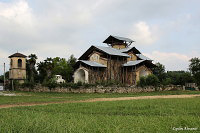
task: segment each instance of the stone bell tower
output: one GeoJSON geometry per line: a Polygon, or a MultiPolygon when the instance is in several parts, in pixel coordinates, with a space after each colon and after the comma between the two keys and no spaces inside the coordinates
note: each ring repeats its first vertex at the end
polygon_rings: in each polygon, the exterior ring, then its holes
{"type": "Polygon", "coordinates": [[[9,79],[12,80],[16,80],[20,82],[18,83],[24,83],[24,82],[26,78],[26,56],[20,53],[16,53],[14,54],[10,56],[9,55],[10,60],[10,64],[9,75],[9,79]]]}

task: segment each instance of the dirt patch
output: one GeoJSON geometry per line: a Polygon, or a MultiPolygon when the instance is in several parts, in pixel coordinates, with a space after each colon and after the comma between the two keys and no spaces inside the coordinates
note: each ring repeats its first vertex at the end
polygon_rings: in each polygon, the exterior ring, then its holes
{"type": "Polygon", "coordinates": [[[91,102],[108,101],[118,101],[131,100],[148,99],[162,99],[179,98],[190,98],[199,97],[200,95],[198,94],[194,95],[167,95],[151,96],[146,96],[130,97],[126,97],[110,98],[97,98],[85,100],[75,101],[67,101],[55,102],[51,102],[35,103],[22,103],[10,105],[0,105],[0,108],[8,108],[13,107],[28,106],[45,105],[53,104],[68,103],[84,103],[91,102]]]}
{"type": "Polygon", "coordinates": [[[14,93],[4,93],[0,92],[0,96],[18,96],[14,93]]]}

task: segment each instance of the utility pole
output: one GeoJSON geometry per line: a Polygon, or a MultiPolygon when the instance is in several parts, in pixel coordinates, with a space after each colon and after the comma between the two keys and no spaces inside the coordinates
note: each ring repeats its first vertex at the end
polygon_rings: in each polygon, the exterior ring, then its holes
{"type": "Polygon", "coordinates": [[[4,89],[5,91],[5,86],[6,82],[5,79],[6,81],[5,74],[5,62],[4,65],[4,89]]]}

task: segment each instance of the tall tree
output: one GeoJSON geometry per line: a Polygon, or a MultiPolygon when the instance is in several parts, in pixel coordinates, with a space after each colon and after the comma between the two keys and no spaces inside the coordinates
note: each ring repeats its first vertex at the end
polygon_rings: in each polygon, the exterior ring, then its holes
{"type": "MultiPolygon", "coordinates": [[[[9,78],[9,71],[5,72],[5,79],[8,80],[9,78]]],[[[0,80],[4,81],[2,80],[4,80],[4,75],[0,75],[0,80]]]]}
{"type": "Polygon", "coordinates": [[[51,78],[52,77],[52,73],[54,66],[53,59],[52,58],[48,58],[46,59],[42,62],[37,63],[37,65],[39,74],[38,78],[39,77],[40,82],[44,82],[42,81],[47,80],[51,78]]]}
{"type": "Polygon", "coordinates": [[[44,79],[47,77],[46,66],[45,62],[41,62],[37,63],[37,68],[39,69],[37,69],[39,73],[38,76],[39,82],[42,83],[43,83],[44,79]]]}
{"type": "Polygon", "coordinates": [[[51,58],[46,58],[48,59],[44,60],[46,73],[47,73],[47,78],[50,78],[52,75],[52,71],[54,67],[53,59],[51,58]]]}
{"type": "Polygon", "coordinates": [[[67,62],[68,62],[69,68],[70,69],[69,71],[70,75],[69,73],[70,76],[69,79],[70,83],[73,79],[74,67],[75,63],[76,65],[77,60],[74,56],[73,53],[69,58],[67,62]]]}
{"type": "Polygon", "coordinates": [[[154,75],[156,75],[160,81],[161,82],[166,78],[165,67],[165,66],[158,62],[159,63],[154,64],[156,65],[156,67],[152,69],[154,75]]]}
{"type": "Polygon", "coordinates": [[[168,71],[166,75],[167,77],[167,78],[171,79],[171,84],[178,85],[185,85],[185,83],[190,83],[194,82],[194,80],[191,74],[191,73],[183,71],[168,71]]]}
{"type": "Polygon", "coordinates": [[[74,66],[76,62],[76,59],[72,54],[67,61],[65,58],[55,57],[57,58],[48,58],[42,62],[38,63],[39,78],[41,82],[47,81],[53,77],[55,75],[62,75],[62,76],[67,82],[71,82],[73,78],[73,74],[74,70],[73,66],[74,66]]]}
{"type": "Polygon", "coordinates": [[[69,66],[66,60],[67,59],[57,57],[53,59],[54,67],[52,71],[53,75],[62,75],[63,78],[68,81],[70,75],[68,74],[70,74],[69,70],[69,66]]]}
{"type": "Polygon", "coordinates": [[[197,84],[200,85],[200,58],[194,57],[196,58],[192,58],[190,61],[189,69],[193,75],[197,84]]]}
{"type": "Polygon", "coordinates": [[[36,55],[34,54],[32,54],[28,56],[27,65],[27,69],[28,77],[31,83],[32,82],[33,84],[36,75],[37,73],[36,69],[35,68],[36,60],[38,59],[36,55]]]}

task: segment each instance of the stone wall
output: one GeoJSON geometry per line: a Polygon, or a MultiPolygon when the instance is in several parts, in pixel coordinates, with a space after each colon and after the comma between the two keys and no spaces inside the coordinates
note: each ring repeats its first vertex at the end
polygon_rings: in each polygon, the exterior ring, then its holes
{"type": "Polygon", "coordinates": [[[38,86],[36,86],[36,87],[32,89],[26,88],[21,88],[18,90],[24,91],[41,92],[55,92],[72,93],[128,93],[145,92],[161,91],[178,90],[184,90],[184,87],[182,86],[174,86],[156,87],[156,88],[152,86],[142,88],[140,87],[104,87],[100,86],[96,87],[85,88],[79,87],[81,88],[62,88],[58,87],[50,90],[48,87],[38,86]]]}

